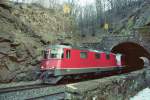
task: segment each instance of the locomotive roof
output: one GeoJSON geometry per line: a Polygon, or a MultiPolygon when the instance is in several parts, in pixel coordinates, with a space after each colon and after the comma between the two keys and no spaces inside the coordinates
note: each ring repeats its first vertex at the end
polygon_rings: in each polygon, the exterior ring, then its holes
{"type": "Polygon", "coordinates": [[[71,46],[65,45],[50,45],[46,48],[73,48],[71,46]]]}
{"type": "Polygon", "coordinates": [[[54,48],[66,48],[73,49],[86,50],[94,52],[104,52],[110,54],[108,53],[112,53],[111,52],[99,50],[90,49],[84,48],[80,47],[82,48],[77,47],[73,48],[71,46],[67,45],[50,45],[45,49],[54,48]]]}

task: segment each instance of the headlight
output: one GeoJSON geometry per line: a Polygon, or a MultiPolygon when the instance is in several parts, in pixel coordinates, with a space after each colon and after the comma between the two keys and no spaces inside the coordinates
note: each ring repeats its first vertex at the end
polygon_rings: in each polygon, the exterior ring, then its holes
{"type": "Polygon", "coordinates": [[[42,70],[44,67],[45,66],[41,66],[42,70]]]}
{"type": "Polygon", "coordinates": [[[50,67],[53,69],[56,67],[54,66],[50,67]]]}

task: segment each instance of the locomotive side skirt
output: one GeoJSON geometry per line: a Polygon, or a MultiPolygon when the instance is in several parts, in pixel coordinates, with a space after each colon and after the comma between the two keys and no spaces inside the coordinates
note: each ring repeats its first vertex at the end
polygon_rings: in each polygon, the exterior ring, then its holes
{"type": "Polygon", "coordinates": [[[54,74],[54,76],[68,75],[80,74],[91,73],[98,73],[105,72],[109,71],[107,72],[112,71],[116,71],[121,70],[125,67],[114,67],[116,66],[109,68],[101,68],[103,67],[97,68],[87,68],[81,69],[83,68],[79,69],[55,69],[54,74]]]}

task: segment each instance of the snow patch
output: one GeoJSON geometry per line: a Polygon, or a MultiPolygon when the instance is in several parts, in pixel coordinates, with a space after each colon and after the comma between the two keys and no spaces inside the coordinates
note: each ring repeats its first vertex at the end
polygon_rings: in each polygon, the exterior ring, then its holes
{"type": "Polygon", "coordinates": [[[132,100],[150,100],[150,88],[146,88],[144,89],[138,93],[138,94],[131,98],[129,99],[132,100]]]}

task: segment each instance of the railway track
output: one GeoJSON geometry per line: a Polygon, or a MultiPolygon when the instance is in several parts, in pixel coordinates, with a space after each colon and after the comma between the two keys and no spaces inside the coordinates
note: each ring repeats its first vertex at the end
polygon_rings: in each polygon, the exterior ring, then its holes
{"type": "Polygon", "coordinates": [[[37,85],[32,84],[34,85],[29,85],[19,86],[6,88],[1,88],[0,91],[0,95],[2,93],[6,93],[16,91],[29,90],[29,89],[42,88],[50,86],[48,85],[36,84],[37,85]]]}
{"type": "Polygon", "coordinates": [[[57,100],[65,98],[65,86],[63,85],[54,86],[50,85],[37,84],[35,85],[31,85],[21,86],[6,88],[1,88],[0,91],[0,100],[36,100],[46,98],[54,98],[49,100],[57,100]]]}
{"type": "MultiPolygon", "coordinates": [[[[31,85],[21,86],[6,88],[1,88],[0,90],[0,94],[2,94],[15,93],[16,91],[16,95],[18,91],[19,92],[32,90],[36,89],[35,90],[42,88],[40,89],[44,88],[49,87],[54,87],[56,86],[47,85],[38,84],[34,85],[31,85]]],[[[33,100],[44,99],[42,98],[47,99],[49,100],[49,98],[52,98],[50,100],[62,100],[65,98],[65,93],[61,91],[61,92],[56,93],[52,93],[45,95],[38,96],[34,97],[29,97],[28,99],[28,97],[24,99],[31,100],[33,100]]],[[[8,99],[3,99],[5,98],[2,99],[0,95],[0,100],[10,100],[8,99]]],[[[13,98],[17,98],[14,100],[21,100],[19,98],[15,97],[13,98]]]]}

